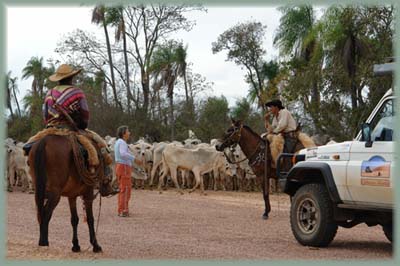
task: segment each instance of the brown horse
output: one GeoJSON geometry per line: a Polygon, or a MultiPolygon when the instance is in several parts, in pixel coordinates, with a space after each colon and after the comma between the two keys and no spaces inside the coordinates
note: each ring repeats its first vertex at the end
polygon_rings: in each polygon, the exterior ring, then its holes
{"type": "MultiPolygon", "coordinates": [[[[76,200],[78,196],[82,196],[86,212],[88,227],[89,227],[90,241],[93,247],[93,252],[102,252],[101,246],[97,243],[94,226],[94,221],[92,205],[95,197],[94,192],[94,186],[99,186],[99,192],[101,196],[106,196],[112,194],[111,181],[111,176],[106,176],[101,180],[89,185],[85,184],[79,174],[77,166],[74,160],[73,149],[73,145],[67,136],[49,135],[34,144],[29,154],[28,163],[30,167],[30,171],[35,187],[35,200],[37,208],[37,215],[40,231],[39,246],[48,246],[48,226],[53,212],[60,200],[61,196],[68,197],[71,215],[71,223],[73,228],[72,251],[79,252],[80,248],[77,233],[77,228],[79,220],[77,211],[76,200]]],[[[102,159],[100,165],[104,165],[102,159]]]]}
{"type": "MultiPolygon", "coordinates": [[[[267,220],[271,208],[269,198],[269,188],[270,178],[277,178],[276,175],[271,166],[272,158],[268,141],[265,140],[247,126],[243,125],[241,121],[236,121],[232,118],[232,126],[226,130],[220,144],[215,147],[219,151],[223,151],[226,147],[230,147],[238,143],[243,152],[249,161],[248,162],[254,173],[257,177],[261,179],[261,183],[265,208],[262,218],[267,220]]],[[[301,143],[296,145],[296,150],[303,148],[301,143]]]]}

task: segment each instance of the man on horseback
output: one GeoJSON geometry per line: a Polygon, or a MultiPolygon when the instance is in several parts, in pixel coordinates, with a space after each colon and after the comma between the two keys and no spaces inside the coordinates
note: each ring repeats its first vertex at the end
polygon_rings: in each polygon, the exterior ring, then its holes
{"type": "Polygon", "coordinates": [[[269,112],[266,113],[265,118],[265,127],[268,133],[272,133],[277,134],[282,133],[287,135],[295,131],[297,126],[296,122],[291,114],[282,104],[281,100],[273,100],[264,104],[269,108],[269,112]],[[270,114],[273,114],[272,125],[269,124],[270,114]]]}
{"type": "Polygon", "coordinates": [[[57,86],[47,92],[43,106],[43,117],[46,124],[46,128],[29,139],[25,149],[28,154],[31,144],[48,134],[65,135],[69,135],[71,131],[76,133],[80,144],[84,147],[87,152],[88,158],[88,168],[90,173],[94,173],[96,168],[99,164],[99,157],[103,156],[106,167],[105,168],[106,175],[112,173],[109,166],[112,162],[112,158],[107,149],[107,145],[103,139],[94,132],[87,129],[89,118],[89,109],[84,92],[79,88],[73,85],[73,80],[76,75],[80,73],[82,69],[74,69],[70,66],[66,64],[62,64],[53,75],[49,77],[49,81],[58,82],[57,86]],[[96,148],[92,144],[93,141],[101,151],[101,154],[97,154],[96,148]]]}
{"type": "Polygon", "coordinates": [[[293,153],[297,143],[300,141],[304,147],[316,146],[315,145],[312,140],[305,134],[299,132],[299,128],[291,113],[283,106],[280,100],[276,99],[268,102],[264,105],[270,110],[264,115],[265,121],[265,127],[267,131],[267,139],[270,143],[271,150],[271,154],[273,159],[273,163],[276,167],[276,160],[280,153],[284,152],[293,153]],[[270,117],[272,114],[272,124],[270,124],[270,117]]]}
{"type": "Polygon", "coordinates": [[[81,72],[81,69],[75,70],[68,65],[64,64],[57,69],[56,73],[50,76],[49,81],[58,82],[57,86],[49,90],[45,98],[43,109],[43,114],[46,125],[46,127],[68,127],[74,130],[75,129],[71,122],[65,114],[63,114],[63,111],[69,115],[78,129],[83,130],[87,129],[89,118],[89,110],[85,96],[82,90],[72,85],[73,78],[79,73],[81,72]]]}

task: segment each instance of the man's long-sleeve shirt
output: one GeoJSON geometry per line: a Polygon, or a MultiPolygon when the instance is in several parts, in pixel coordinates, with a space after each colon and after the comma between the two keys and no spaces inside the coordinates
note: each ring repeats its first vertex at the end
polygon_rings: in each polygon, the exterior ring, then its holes
{"type": "Polygon", "coordinates": [[[277,117],[273,117],[272,125],[273,133],[288,132],[296,130],[297,125],[295,121],[290,112],[286,109],[281,109],[279,112],[277,117]]]}

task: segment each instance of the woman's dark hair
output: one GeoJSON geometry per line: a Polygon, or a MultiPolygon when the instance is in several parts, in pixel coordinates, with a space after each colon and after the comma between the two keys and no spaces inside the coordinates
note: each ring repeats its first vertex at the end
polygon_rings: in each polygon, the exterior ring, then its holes
{"type": "Polygon", "coordinates": [[[125,133],[128,129],[128,126],[123,125],[123,126],[118,127],[117,132],[117,138],[122,138],[125,133]]]}

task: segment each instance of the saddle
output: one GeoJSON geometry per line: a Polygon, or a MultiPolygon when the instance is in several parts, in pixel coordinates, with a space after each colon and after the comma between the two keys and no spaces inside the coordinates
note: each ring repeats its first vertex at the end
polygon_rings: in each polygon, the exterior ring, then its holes
{"type": "Polygon", "coordinates": [[[301,128],[300,125],[293,131],[288,133],[280,134],[266,134],[265,137],[270,144],[271,153],[272,157],[272,167],[275,168],[278,156],[281,152],[294,153],[295,151],[295,147],[299,141],[305,148],[314,147],[316,146],[314,142],[307,134],[300,131],[301,128]]]}
{"type": "Polygon", "coordinates": [[[91,185],[96,181],[110,174],[111,170],[109,166],[112,162],[112,158],[107,147],[107,145],[104,140],[93,131],[87,130],[78,132],[64,127],[49,127],[39,132],[30,138],[23,148],[26,157],[28,155],[34,143],[48,135],[53,135],[64,136],[68,138],[72,145],[74,157],[74,161],[77,167],[80,176],[86,185],[91,185]]]}

